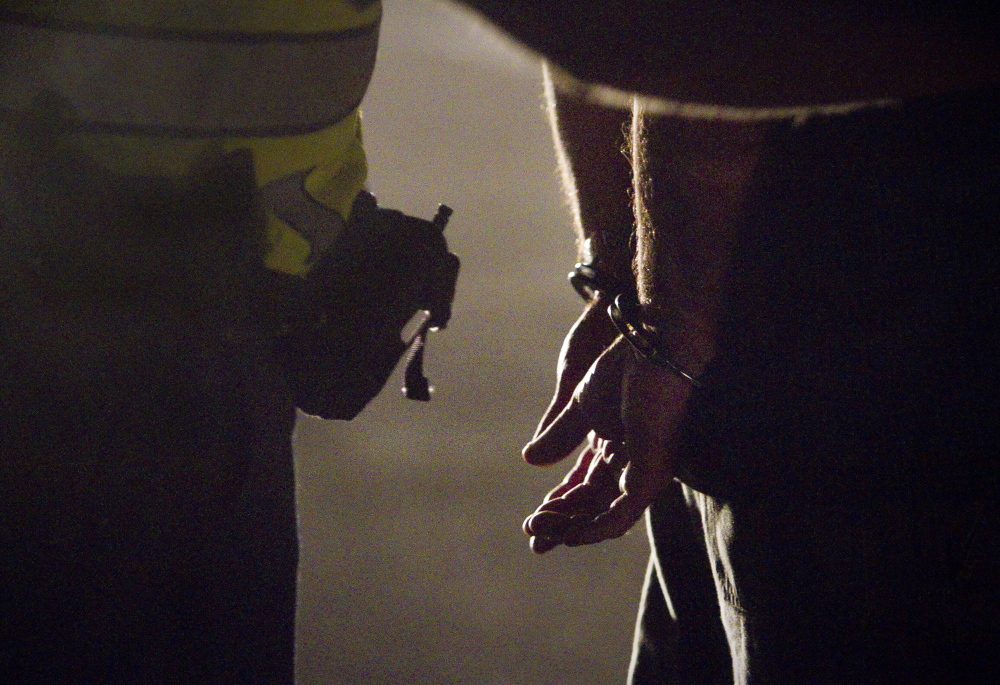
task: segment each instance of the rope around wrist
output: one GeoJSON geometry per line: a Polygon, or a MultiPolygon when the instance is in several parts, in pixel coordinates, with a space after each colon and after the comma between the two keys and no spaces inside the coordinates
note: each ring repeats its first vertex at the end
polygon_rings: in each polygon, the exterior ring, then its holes
{"type": "Polygon", "coordinates": [[[642,319],[642,314],[637,297],[632,293],[620,293],[608,308],[609,316],[622,335],[643,358],[656,365],[670,370],[697,388],[704,387],[702,376],[691,373],[674,361],[672,353],[642,319]]]}
{"type": "Polygon", "coordinates": [[[587,304],[593,303],[600,291],[609,297],[614,298],[623,293],[633,293],[635,289],[589,263],[577,263],[573,271],[569,273],[568,277],[571,284],[576,291],[587,304]]]}

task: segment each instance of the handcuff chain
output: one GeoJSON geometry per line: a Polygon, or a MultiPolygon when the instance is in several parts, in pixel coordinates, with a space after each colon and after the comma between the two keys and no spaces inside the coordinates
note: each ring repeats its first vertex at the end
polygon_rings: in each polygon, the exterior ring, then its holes
{"type": "Polygon", "coordinates": [[[642,319],[638,299],[632,293],[621,293],[608,308],[608,313],[612,321],[626,340],[630,343],[637,353],[650,362],[658,366],[669,369],[695,387],[700,389],[704,384],[702,378],[688,371],[675,361],[672,354],[645,324],[642,319]]]}

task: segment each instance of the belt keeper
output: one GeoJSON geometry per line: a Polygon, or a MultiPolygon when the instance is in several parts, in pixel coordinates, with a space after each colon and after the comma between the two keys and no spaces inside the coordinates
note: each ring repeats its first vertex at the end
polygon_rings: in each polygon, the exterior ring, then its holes
{"type": "Polygon", "coordinates": [[[608,308],[608,313],[612,321],[623,336],[642,357],[653,364],[670,370],[697,388],[701,388],[704,384],[701,376],[690,373],[673,360],[673,355],[642,320],[641,311],[637,297],[632,293],[620,293],[608,308]]]}
{"type": "Polygon", "coordinates": [[[573,271],[568,274],[568,278],[573,288],[588,305],[596,299],[598,291],[613,298],[623,293],[634,293],[634,289],[591,264],[583,263],[577,263],[573,271]]]}

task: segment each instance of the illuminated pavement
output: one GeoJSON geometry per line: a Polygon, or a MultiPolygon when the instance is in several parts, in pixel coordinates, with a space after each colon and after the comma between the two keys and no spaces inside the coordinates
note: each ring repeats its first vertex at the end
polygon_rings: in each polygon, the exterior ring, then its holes
{"type": "Polygon", "coordinates": [[[300,419],[297,440],[303,551],[298,669],[301,683],[470,683],[474,685],[601,685],[624,682],[635,612],[647,550],[642,524],[624,539],[594,548],[556,551],[542,558],[530,554],[519,524],[564,471],[528,468],[518,456],[550,396],[558,345],[581,305],[564,278],[575,258],[568,213],[560,196],[537,67],[524,59],[509,64],[497,40],[426,0],[387,0],[380,60],[364,110],[372,189],[382,204],[430,218],[439,201],[456,209],[446,234],[464,263],[452,326],[429,341],[427,372],[437,391],[430,405],[407,402],[398,391],[398,372],[383,395],[350,425],[300,419]]]}

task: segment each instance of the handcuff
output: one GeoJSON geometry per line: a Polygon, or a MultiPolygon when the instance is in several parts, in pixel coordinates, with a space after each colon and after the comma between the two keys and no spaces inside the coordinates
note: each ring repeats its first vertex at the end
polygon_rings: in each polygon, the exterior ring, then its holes
{"type": "Polygon", "coordinates": [[[576,263],[573,271],[569,273],[568,278],[573,288],[588,305],[596,299],[598,292],[603,292],[613,297],[626,291],[635,292],[632,287],[623,283],[616,278],[589,263],[576,263]]]}
{"type": "Polygon", "coordinates": [[[668,369],[697,388],[704,387],[703,376],[691,372],[675,361],[672,353],[656,332],[655,328],[644,321],[636,290],[601,270],[593,264],[577,263],[569,276],[570,283],[576,291],[588,304],[592,303],[600,291],[613,299],[607,310],[612,322],[638,355],[656,366],[668,369]]]}

